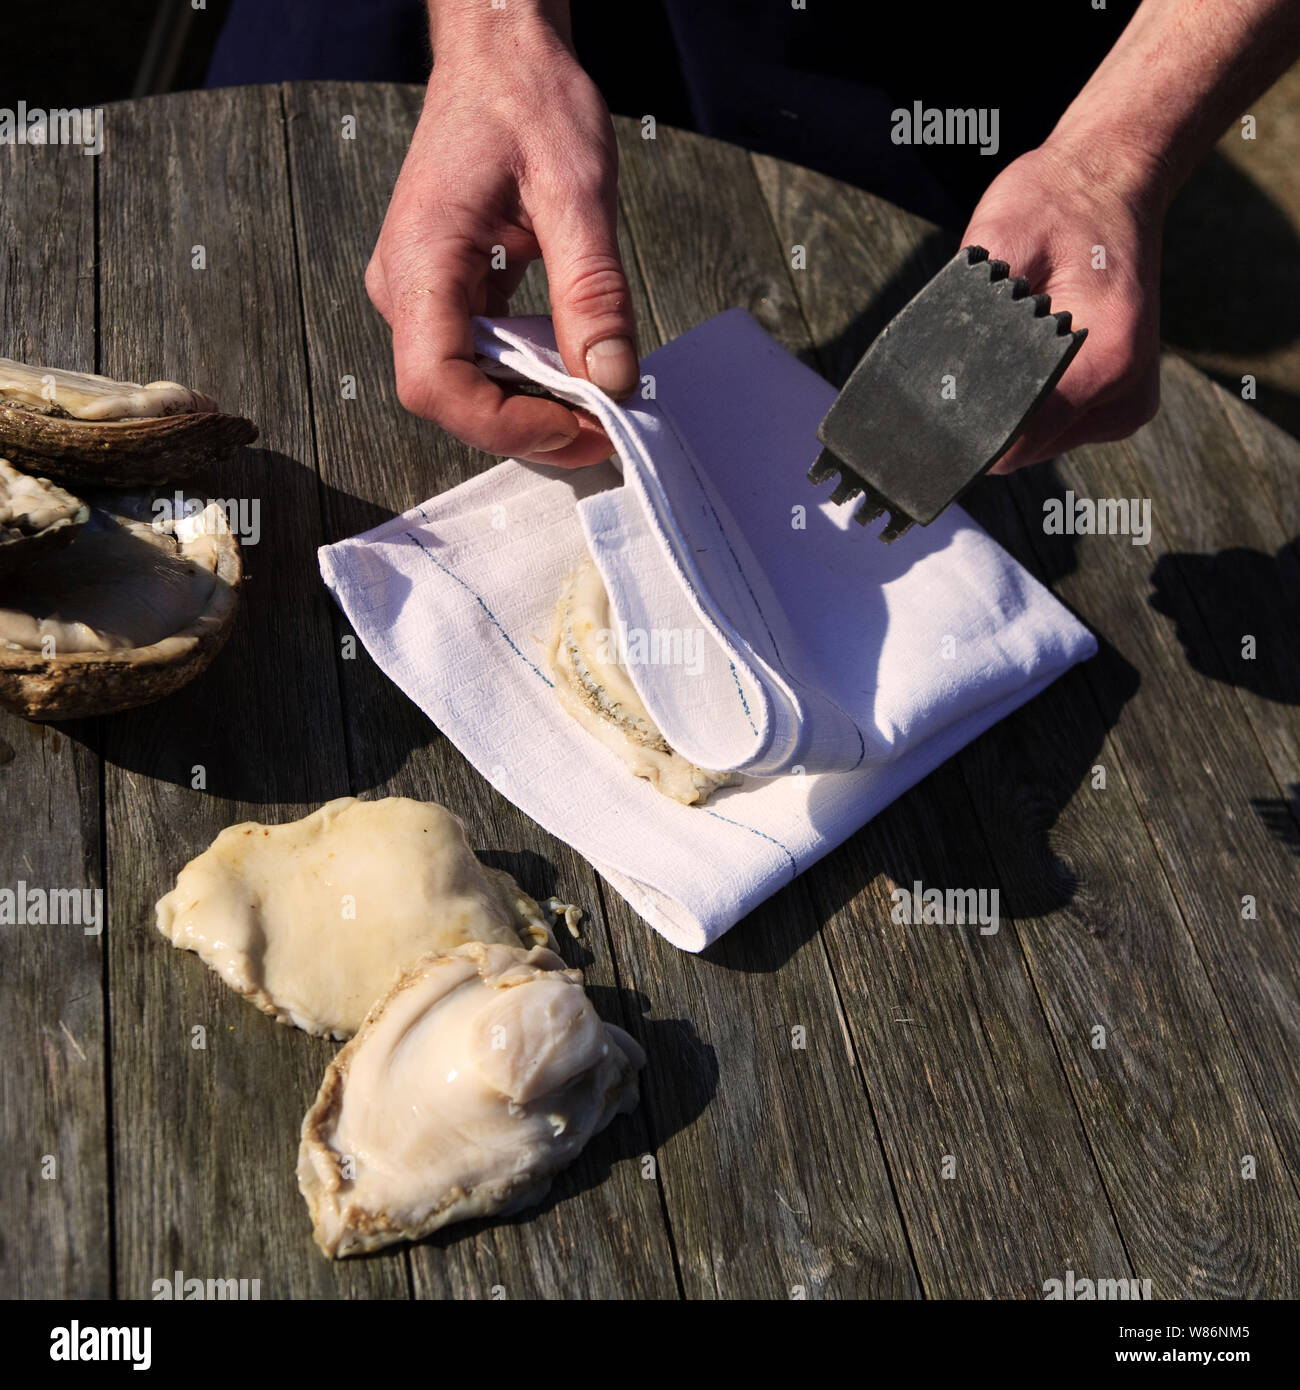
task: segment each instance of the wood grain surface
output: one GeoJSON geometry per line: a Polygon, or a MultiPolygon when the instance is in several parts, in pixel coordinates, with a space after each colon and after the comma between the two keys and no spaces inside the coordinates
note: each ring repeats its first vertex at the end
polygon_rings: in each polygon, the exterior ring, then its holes
{"type": "MultiPolygon", "coordinates": [[[[2,146],[5,355],[146,380],[190,380],[261,425],[260,440],[188,494],[258,501],[261,537],[247,548],[243,609],[229,646],[202,680],[156,706],[99,721],[47,727],[0,719],[0,885],[106,889],[107,930],[0,926],[0,1156],[1,1294],[146,1298],[159,1277],[258,1278],[262,1298],[1037,1298],[1052,1277],[1144,1278],[1152,1296],[1294,1297],[1300,1288],[1300,828],[1300,446],[1175,356],[1164,359],[1162,414],[1136,437],[975,489],[970,512],[1098,633],[1100,653],[971,745],[699,957],[676,951],[579,857],[498,795],[371,662],[318,581],[316,547],[371,527],[491,463],[397,404],[388,332],[361,279],[420,105],[417,88],[315,82],[154,98],[108,108],[104,154],[2,146]],[[601,1010],[647,1047],[641,1106],[597,1137],[539,1207],[501,1222],[475,1222],[369,1259],[331,1263],[318,1255],[293,1174],[300,1122],[335,1046],[266,1019],[155,931],[152,906],[182,865],[234,821],[288,819],[345,794],[436,799],[459,814],[484,861],[585,909],[581,939],[560,942],[601,1010]],[[1042,506],[1065,493],[1150,500],[1152,541],[1046,535],[1042,506]],[[914,882],[998,892],[998,929],[894,925],[889,893],[914,882]]],[[[644,352],[738,304],[799,358],[839,384],[877,331],[953,249],[936,228],[820,175],[688,134],[620,119],[620,235],[644,352]]],[[[511,307],[547,312],[545,275],[534,265],[511,307]]],[[[790,504],[817,496],[793,475],[790,504]]]]}
{"type": "MultiPolygon", "coordinates": [[[[0,926],[4,998],[0,1013],[0,1045],[7,1063],[0,1068],[0,1121],[4,1144],[0,1175],[0,1209],[14,1217],[0,1235],[0,1279],[10,1297],[93,1297],[112,1285],[112,1258],[105,968],[106,936],[68,926],[0,926]]],[[[6,195],[0,202],[0,234],[6,255],[0,284],[6,339],[0,355],[96,370],[96,300],[94,238],[95,162],[73,146],[0,146],[0,164],[6,195]]],[[[96,721],[43,727],[0,713],[0,887],[104,891],[101,847],[102,774],[96,721]]]]}

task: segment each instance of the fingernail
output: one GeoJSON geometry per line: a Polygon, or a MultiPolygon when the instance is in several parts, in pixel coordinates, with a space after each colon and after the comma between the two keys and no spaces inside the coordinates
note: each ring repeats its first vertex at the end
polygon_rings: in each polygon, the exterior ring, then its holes
{"type": "Polygon", "coordinates": [[[623,336],[603,340],[589,347],[585,356],[588,379],[608,395],[618,397],[630,393],[636,385],[638,363],[631,341],[623,336]]]}
{"type": "Polygon", "coordinates": [[[572,434],[556,433],[544,437],[528,452],[533,453],[543,453],[557,450],[573,442],[577,436],[576,432],[572,434]]]}

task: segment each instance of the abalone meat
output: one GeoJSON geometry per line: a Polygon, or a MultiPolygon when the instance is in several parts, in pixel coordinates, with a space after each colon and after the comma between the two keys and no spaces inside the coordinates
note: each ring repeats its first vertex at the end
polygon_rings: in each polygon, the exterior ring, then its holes
{"type": "Polygon", "coordinates": [[[209,848],[182,868],[174,888],[157,903],[157,928],[176,946],[196,951],[223,981],[277,1020],[319,1035],[347,1038],[357,1031],[370,1007],[415,959],[474,941],[514,947],[552,941],[541,907],[504,872],[484,866],[470,849],[461,821],[440,805],[395,796],[369,802],[347,797],[329,802],[304,819],[276,825],[247,822],[224,829],[209,848]]]}
{"type": "Polygon", "coordinates": [[[141,384],[0,359],[0,452],[23,469],[81,485],[123,487],[148,486],[181,479],[256,439],[257,427],[244,418],[223,413],[212,397],[167,380],[141,384]]]}
{"type": "Polygon", "coordinates": [[[735,775],[698,768],[669,746],[650,717],[608,635],[616,628],[606,588],[593,560],[587,554],[564,583],[546,649],[546,660],[558,697],[569,714],[629,767],[632,774],[645,779],[661,793],[685,804],[702,804],[716,788],[737,784],[735,775]]]}
{"type": "Polygon", "coordinates": [[[311,1215],[316,1243],[331,1258],[367,1252],[399,1240],[417,1240],[455,1221],[510,1212],[541,1200],[555,1174],[619,1113],[634,1109],[644,1052],[625,1032],[600,1020],[583,989],[581,974],[545,948],[472,943],[414,964],[370,1012],[357,1035],[335,1057],[302,1127],[297,1179],[311,1215]]]}

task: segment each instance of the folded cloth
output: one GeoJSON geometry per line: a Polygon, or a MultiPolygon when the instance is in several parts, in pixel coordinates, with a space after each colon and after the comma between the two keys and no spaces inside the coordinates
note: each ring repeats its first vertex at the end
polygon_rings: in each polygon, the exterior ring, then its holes
{"type": "Polygon", "coordinates": [[[493,785],[549,831],[578,849],[654,928],[685,950],[700,950],[984,730],[1097,649],[1093,635],[957,506],[888,547],[850,519],[855,504],[822,500],[803,479],[819,448],[815,432],[835,389],[776,344],[746,312],[729,310],[646,357],[639,397],[621,407],[564,371],[547,318],[476,320],[476,349],[487,372],[532,381],[596,414],[617,450],[617,462],[571,471],[507,461],[366,534],[320,549],[321,574],[369,653],[493,785]],[[641,780],[569,716],[553,691],[543,653],[563,579],[588,550],[608,589],[629,676],[667,742],[698,766],[745,774],[701,807],[674,803],[641,780]]]}

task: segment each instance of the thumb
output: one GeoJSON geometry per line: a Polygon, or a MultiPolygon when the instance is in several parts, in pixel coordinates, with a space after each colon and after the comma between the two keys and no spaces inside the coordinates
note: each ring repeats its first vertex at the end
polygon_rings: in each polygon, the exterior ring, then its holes
{"type": "Polygon", "coordinates": [[[616,401],[632,394],[639,381],[639,368],[630,293],[618,250],[613,193],[607,199],[598,195],[568,203],[556,221],[534,218],[534,229],[547,271],[557,345],[569,374],[589,380],[616,401]]]}

